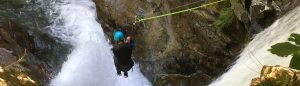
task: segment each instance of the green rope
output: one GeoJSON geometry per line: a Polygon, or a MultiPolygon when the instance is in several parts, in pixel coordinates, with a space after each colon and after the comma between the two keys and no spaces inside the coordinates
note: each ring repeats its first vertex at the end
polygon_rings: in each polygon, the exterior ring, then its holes
{"type": "Polygon", "coordinates": [[[138,22],[142,22],[148,20],[154,19],[158,18],[172,15],[181,13],[194,10],[200,8],[215,4],[225,1],[226,0],[221,0],[219,1],[218,1],[206,4],[196,7],[184,10],[171,13],[169,13],[161,15],[151,17],[147,18],[141,19],[135,22],[135,23],[138,22]]]}

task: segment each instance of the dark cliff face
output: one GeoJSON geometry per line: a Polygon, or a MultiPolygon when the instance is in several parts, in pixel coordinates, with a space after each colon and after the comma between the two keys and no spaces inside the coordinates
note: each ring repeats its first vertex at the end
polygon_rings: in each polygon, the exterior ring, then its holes
{"type": "Polygon", "coordinates": [[[163,86],[168,84],[175,85],[182,81],[186,85],[191,86],[198,85],[194,82],[202,82],[206,85],[223,73],[236,58],[235,58],[246,43],[251,39],[252,35],[259,32],[274,22],[279,17],[289,10],[294,8],[299,2],[298,0],[292,0],[292,2],[287,2],[284,0],[247,0],[243,1],[237,0],[231,0],[214,5],[202,8],[188,12],[147,21],[134,25],[135,17],[148,17],[177,11],[197,6],[212,1],[208,0],[199,1],[195,0],[176,1],[162,0],[132,0],[128,1],[124,0],[95,0],[97,8],[98,17],[107,36],[112,40],[113,32],[117,30],[116,28],[121,28],[125,31],[127,35],[131,35],[135,38],[137,45],[134,52],[135,60],[140,63],[141,70],[145,76],[158,86],[163,86]],[[231,16],[229,21],[225,21],[227,25],[218,29],[215,22],[217,22],[224,9],[229,9],[231,16]],[[191,77],[204,77],[200,79],[191,77]],[[183,6],[187,4],[191,4],[188,6],[183,6]]]}
{"type": "MultiPolygon", "coordinates": [[[[3,51],[7,51],[11,53],[12,58],[4,56],[0,56],[0,59],[6,59],[5,63],[1,64],[5,72],[0,75],[7,75],[11,74],[15,75],[14,77],[8,76],[9,77],[3,76],[0,77],[1,78],[17,79],[17,76],[21,74],[23,76],[24,74],[27,75],[36,82],[35,85],[45,85],[49,82],[50,78],[54,76],[55,72],[59,70],[63,62],[66,58],[65,57],[69,54],[71,46],[62,42],[54,37],[49,36],[47,30],[47,25],[50,25],[49,19],[49,14],[51,6],[51,0],[41,2],[36,0],[31,0],[27,1],[21,0],[1,0],[0,3],[0,47],[3,51]],[[25,57],[22,60],[21,57],[25,57]],[[5,66],[12,65],[9,67],[5,66]]],[[[14,80],[6,80],[12,83],[6,83],[9,85],[25,85],[14,80]]],[[[10,55],[7,53],[1,53],[4,55],[10,55]]],[[[24,84],[26,85],[33,86],[30,84],[24,84]]]]}
{"type": "Polygon", "coordinates": [[[230,0],[233,10],[234,14],[237,18],[240,21],[245,25],[247,29],[249,29],[251,33],[257,33],[259,32],[273,23],[274,21],[290,11],[291,10],[300,5],[300,1],[298,0],[230,0]]]}
{"type": "Polygon", "coordinates": [[[47,85],[50,80],[56,73],[60,68],[66,56],[70,51],[68,50],[70,45],[64,44],[57,41],[46,34],[41,33],[37,34],[28,34],[28,27],[18,24],[13,21],[4,21],[0,23],[0,48],[4,50],[4,51],[0,51],[0,60],[1,58],[0,66],[2,66],[5,72],[0,74],[9,75],[11,74],[15,76],[0,76],[0,77],[8,81],[7,84],[10,85],[17,84],[15,85],[26,85],[32,86],[26,82],[23,83],[22,81],[18,81],[17,78],[20,75],[25,76],[23,75],[27,75],[35,81],[34,85],[47,85]],[[10,52],[10,54],[5,54],[5,51],[10,52]]]}
{"type": "MultiPolygon", "coordinates": [[[[243,46],[249,36],[248,31],[242,23],[234,16],[231,22],[231,25],[226,26],[224,30],[218,31],[215,26],[215,22],[221,10],[226,7],[225,3],[218,4],[211,6],[188,12],[147,21],[133,25],[136,16],[148,17],[181,10],[200,5],[209,2],[204,0],[200,2],[196,0],[180,1],[156,0],[149,1],[143,0],[135,0],[131,1],[119,0],[96,0],[98,16],[104,30],[109,38],[112,38],[112,32],[119,28],[125,29],[126,33],[133,36],[135,38],[137,45],[134,52],[135,61],[139,62],[143,74],[154,83],[158,83],[163,79],[167,79],[161,77],[168,77],[168,74],[176,74],[187,77],[184,78],[190,78],[187,76],[196,77],[206,77],[203,79],[195,78],[181,80],[188,80],[187,83],[194,81],[203,82],[207,83],[205,85],[224,72],[229,65],[233,62],[236,56],[243,46]],[[199,2],[185,7],[179,7],[193,2],[199,2]]],[[[173,84],[175,83],[168,83],[155,84],[157,85],[173,84]]]]}

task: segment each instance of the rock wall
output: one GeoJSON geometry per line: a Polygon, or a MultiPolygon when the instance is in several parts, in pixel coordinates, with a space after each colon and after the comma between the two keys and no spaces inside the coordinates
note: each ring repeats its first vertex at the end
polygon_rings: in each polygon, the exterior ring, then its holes
{"type": "Polygon", "coordinates": [[[0,51],[0,65],[3,69],[4,72],[0,72],[0,78],[4,80],[7,86],[18,85],[32,86],[39,85],[47,85],[51,77],[53,77],[60,69],[67,56],[70,52],[71,45],[62,42],[57,38],[49,36],[48,31],[48,27],[46,26],[51,24],[50,20],[51,20],[50,14],[52,14],[53,10],[51,10],[53,0],[48,0],[44,1],[38,0],[26,0],[28,1],[20,0],[0,0],[0,49],[6,50],[10,53],[2,53],[5,51],[0,51]],[[27,79],[26,77],[29,76],[36,83],[32,84],[22,84],[18,78],[18,75],[20,79],[27,79]],[[10,76],[9,74],[14,75],[10,76]],[[25,78],[21,78],[24,76],[25,78]]]}
{"type": "Polygon", "coordinates": [[[121,29],[128,35],[132,35],[135,39],[137,45],[134,51],[134,60],[140,64],[142,73],[157,86],[163,86],[167,84],[176,85],[179,81],[187,82],[183,85],[190,86],[197,86],[196,82],[201,82],[200,86],[205,86],[221,74],[234,62],[235,58],[246,43],[251,39],[252,35],[259,32],[269,25],[275,20],[289,10],[298,5],[299,1],[297,0],[293,0],[290,2],[286,2],[286,0],[226,0],[225,2],[202,8],[188,12],[147,21],[140,23],[134,24],[136,18],[145,18],[181,10],[201,5],[207,3],[212,2],[212,0],[141,0],[95,0],[99,21],[108,37],[111,41],[112,39],[113,32],[121,29]],[[226,21],[227,25],[221,28],[217,28],[215,23],[223,10],[227,8],[230,8],[233,16],[230,21],[226,21]],[[190,78],[192,77],[206,77],[202,79],[190,78]]]}
{"type": "Polygon", "coordinates": [[[0,22],[0,56],[1,62],[0,60],[0,65],[2,72],[0,72],[0,77],[4,83],[9,86],[14,85],[24,85],[28,86],[30,85],[35,86],[39,85],[46,84],[49,79],[50,79],[52,72],[45,62],[43,62],[37,59],[33,54],[35,51],[35,47],[33,39],[33,37],[28,34],[26,30],[21,26],[11,21],[6,21],[8,22],[0,22]],[[21,81],[24,79],[30,79],[30,81],[21,81]]]}
{"type": "Polygon", "coordinates": [[[249,29],[251,33],[257,33],[259,32],[273,23],[274,21],[290,11],[291,10],[300,5],[300,1],[298,0],[230,0],[235,15],[238,19],[238,20],[243,22],[247,29],[249,29]]]}
{"type": "MultiPolygon", "coordinates": [[[[203,0],[199,2],[198,0],[175,1],[161,0],[95,0],[97,8],[97,13],[103,28],[109,38],[112,38],[112,34],[117,28],[121,28],[125,31],[127,35],[132,35],[135,39],[137,45],[134,51],[134,55],[136,62],[139,62],[141,70],[146,77],[158,86],[164,85],[165,83],[160,82],[162,79],[173,78],[175,79],[172,74],[178,75],[188,81],[188,83],[203,82],[207,82],[201,85],[206,85],[219,75],[223,73],[228,66],[232,63],[247,38],[247,30],[243,29],[243,25],[234,17],[233,25],[226,31],[231,32],[228,34],[235,34],[229,36],[224,33],[218,31],[214,24],[219,14],[219,12],[226,4],[219,4],[180,14],[147,21],[143,23],[137,23],[137,25],[133,24],[135,20],[135,16],[140,17],[148,17],[165,13],[173,12],[210,2],[209,0],[203,0]],[[201,79],[191,78],[182,76],[187,76],[200,77],[204,76],[207,78],[201,79]],[[198,2],[185,7],[179,7],[193,2],[198,2]]],[[[195,84],[190,86],[195,86],[195,84]]]]}
{"type": "Polygon", "coordinates": [[[298,70],[293,69],[285,67],[283,67],[276,65],[278,66],[264,66],[262,70],[261,69],[261,73],[260,77],[252,79],[251,86],[299,86],[300,84],[300,71],[298,70]]]}
{"type": "MultiPolygon", "coordinates": [[[[51,37],[46,33],[41,31],[37,32],[31,30],[33,29],[20,24],[13,20],[7,20],[3,21],[0,21],[0,48],[3,52],[0,51],[0,64],[6,72],[1,74],[6,76],[0,76],[0,78],[7,79],[13,79],[11,80],[6,80],[8,85],[15,85],[22,84],[21,82],[19,83],[16,79],[18,75],[24,76],[24,75],[28,76],[35,81],[34,85],[48,85],[49,81],[60,69],[62,65],[66,58],[65,57],[69,54],[71,46],[62,42],[51,37]],[[9,74],[12,74],[16,76],[8,76],[9,74]]],[[[28,85],[31,86],[33,85],[28,85]]]]}

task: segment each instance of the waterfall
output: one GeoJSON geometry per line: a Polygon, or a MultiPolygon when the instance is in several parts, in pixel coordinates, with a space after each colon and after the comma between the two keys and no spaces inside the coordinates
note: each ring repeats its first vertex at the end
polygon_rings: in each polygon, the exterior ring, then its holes
{"type": "Polygon", "coordinates": [[[56,2],[54,5],[54,12],[49,12],[56,16],[52,18],[53,25],[50,26],[50,33],[51,35],[71,44],[73,47],[71,54],[69,54],[67,60],[63,65],[61,71],[50,81],[50,86],[151,86],[150,82],[143,76],[139,70],[138,63],[133,67],[133,71],[129,70],[129,77],[125,78],[122,76],[117,76],[113,60],[113,55],[111,51],[112,46],[109,43],[100,25],[96,20],[97,20],[95,3],[91,0],[63,0],[60,2],[56,2]]]}
{"type": "Polygon", "coordinates": [[[243,51],[239,56],[240,57],[230,69],[220,77],[212,83],[211,82],[210,86],[249,86],[252,79],[252,78],[257,77],[260,75],[260,69],[261,71],[263,65],[277,65],[288,66],[290,61],[291,57],[286,58],[282,58],[272,54],[268,51],[267,50],[273,45],[280,42],[286,42],[291,33],[300,33],[300,7],[298,7],[288,13],[276,21],[269,27],[255,36],[255,38],[247,45],[243,51]]]}

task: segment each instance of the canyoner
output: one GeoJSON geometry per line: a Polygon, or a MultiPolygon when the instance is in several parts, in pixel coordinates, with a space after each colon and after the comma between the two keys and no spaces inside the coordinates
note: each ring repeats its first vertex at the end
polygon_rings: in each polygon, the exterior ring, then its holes
{"type": "Polygon", "coordinates": [[[134,65],[134,63],[131,57],[132,55],[132,51],[134,47],[134,43],[131,37],[129,36],[126,37],[126,40],[122,31],[116,31],[114,34],[114,39],[115,43],[113,44],[113,48],[110,50],[112,50],[114,55],[114,59],[115,67],[117,71],[117,75],[121,76],[121,71],[124,72],[124,77],[127,78],[128,76],[128,72],[134,65]]]}

